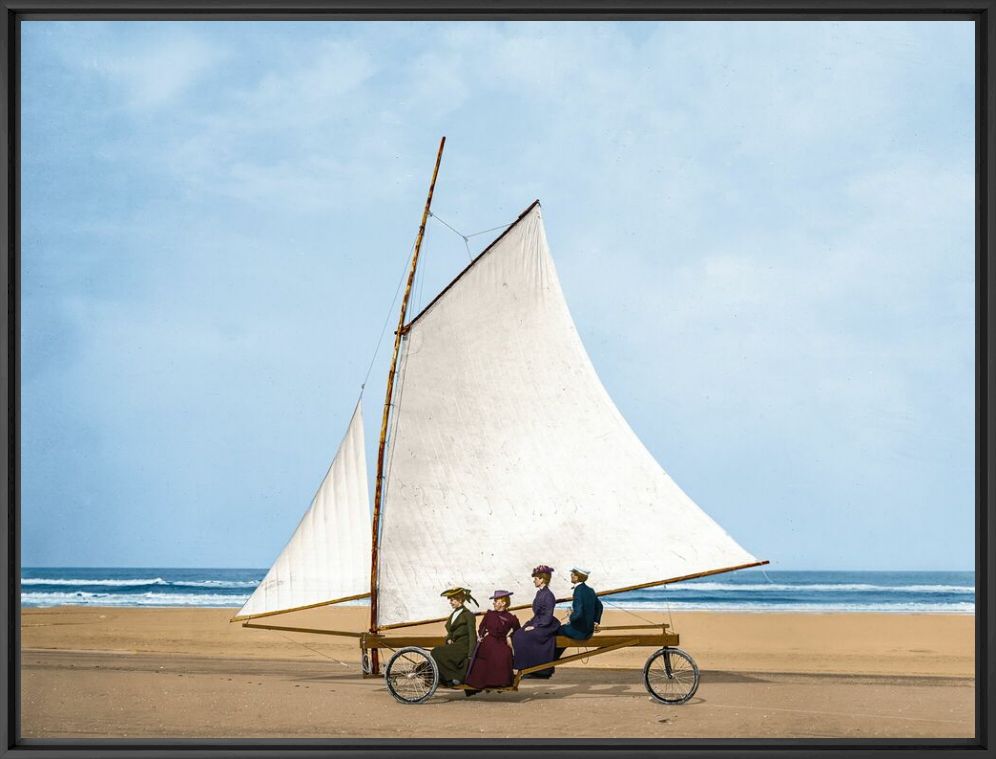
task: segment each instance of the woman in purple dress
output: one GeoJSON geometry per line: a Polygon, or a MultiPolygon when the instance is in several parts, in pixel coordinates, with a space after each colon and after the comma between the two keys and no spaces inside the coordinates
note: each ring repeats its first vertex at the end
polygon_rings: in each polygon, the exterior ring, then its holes
{"type": "MultiPolygon", "coordinates": [[[[532,572],[533,583],[538,589],[532,605],[533,617],[520,629],[515,632],[512,637],[514,652],[514,669],[521,669],[552,661],[555,653],[555,637],[560,624],[554,616],[555,597],[548,587],[554,569],[546,565],[538,565],[532,572]]],[[[546,679],[553,675],[553,668],[548,668],[525,676],[546,679]]]]}
{"type": "Polygon", "coordinates": [[[478,645],[472,658],[465,682],[472,690],[464,692],[468,695],[487,688],[498,688],[510,686],[513,681],[512,652],[507,640],[508,633],[520,629],[519,618],[507,611],[512,593],[504,590],[496,590],[491,597],[494,608],[486,612],[478,628],[478,645]]]}

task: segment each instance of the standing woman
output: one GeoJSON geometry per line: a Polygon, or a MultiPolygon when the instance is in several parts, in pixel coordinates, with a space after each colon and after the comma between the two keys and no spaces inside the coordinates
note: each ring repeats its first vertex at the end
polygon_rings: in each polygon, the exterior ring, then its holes
{"type": "Polygon", "coordinates": [[[513,656],[507,640],[508,633],[520,629],[520,623],[516,616],[507,611],[512,593],[506,590],[496,590],[490,598],[493,602],[493,609],[486,612],[478,629],[478,645],[465,681],[474,691],[465,691],[466,696],[486,688],[498,688],[510,686],[513,681],[513,656]]]}
{"type": "Polygon", "coordinates": [[[477,642],[475,631],[475,616],[464,604],[468,599],[478,606],[469,589],[456,587],[444,590],[440,595],[447,598],[453,611],[446,622],[446,640],[443,645],[435,647],[431,650],[431,656],[435,660],[439,670],[440,681],[448,685],[463,683],[469,661],[477,642]]]}
{"type": "MultiPolygon", "coordinates": [[[[555,597],[548,587],[554,569],[546,565],[539,565],[532,570],[533,583],[538,589],[532,605],[533,617],[520,629],[515,632],[512,637],[514,652],[514,669],[522,669],[551,661],[555,658],[555,638],[560,622],[554,617],[555,597]]],[[[527,675],[527,677],[546,679],[553,675],[553,667],[527,675]]]]}

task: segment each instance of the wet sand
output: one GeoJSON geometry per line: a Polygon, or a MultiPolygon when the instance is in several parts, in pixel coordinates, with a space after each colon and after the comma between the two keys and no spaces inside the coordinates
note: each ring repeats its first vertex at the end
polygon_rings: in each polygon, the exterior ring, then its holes
{"type": "MultiPolygon", "coordinates": [[[[26,738],[504,738],[836,738],[971,738],[974,733],[974,617],[964,615],[674,613],[669,619],[703,672],[700,688],[690,703],[670,707],[651,700],[642,683],[642,667],[652,648],[624,649],[563,666],[550,681],[525,680],[518,692],[486,693],[468,699],[460,692],[441,689],[425,705],[396,704],[381,680],[360,675],[357,639],[244,628],[228,621],[231,609],[128,609],[63,607],[22,611],[22,736],[26,738]]],[[[367,609],[342,606],[265,619],[261,623],[360,631],[367,609]]],[[[613,610],[603,618],[603,625],[668,621],[668,615],[639,611],[641,619],[613,610]]],[[[412,635],[438,631],[440,627],[411,628],[412,635]]]]}

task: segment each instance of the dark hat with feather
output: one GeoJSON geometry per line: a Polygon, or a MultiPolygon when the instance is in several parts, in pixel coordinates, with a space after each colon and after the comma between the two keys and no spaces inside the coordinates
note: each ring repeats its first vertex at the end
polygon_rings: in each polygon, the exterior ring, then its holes
{"type": "Polygon", "coordinates": [[[469,600],[474,603],[475,606],[479,606],[478,602],[472,597],[470,589],[457,586],[444,590],[440,595],[447,598],[456,598],[462,602],[469,600]]]}

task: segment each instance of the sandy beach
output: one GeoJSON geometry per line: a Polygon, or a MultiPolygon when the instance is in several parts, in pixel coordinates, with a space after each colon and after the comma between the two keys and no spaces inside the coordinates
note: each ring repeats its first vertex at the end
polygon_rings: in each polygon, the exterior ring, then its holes
{"type": "MultiPolygon", "coordinates": [[[[701,686],[691,702],[667,707],[650,699],[642,684],[642,668],[651,648],[625,649],[561,667],[550,681],[526,680],[518,692],[487,693],[466,699],[461,692],[440,689],[431,701],[415,707],[394,702],[381,679],[361,676],[357,639],[244,628],[228,621],[234,609],[61,607],[22,610],[22,737],[27,738],[344,738],[577,738],[834,738],[971,738],[974,734],[974,619],[971,615],[848,613],[673,613],[669,620],[702,671],[701,686]]],[[[274,624],[360,631],[368,612],[362,606],[311,610],[268,620],[274,624]]],[[[668,614],[640,611],[639,617],[611,610],[602,624],[669,622],[668,614]]],[[[408,630],[420,635],[442,628],[429,626],[408,630]]]]}

